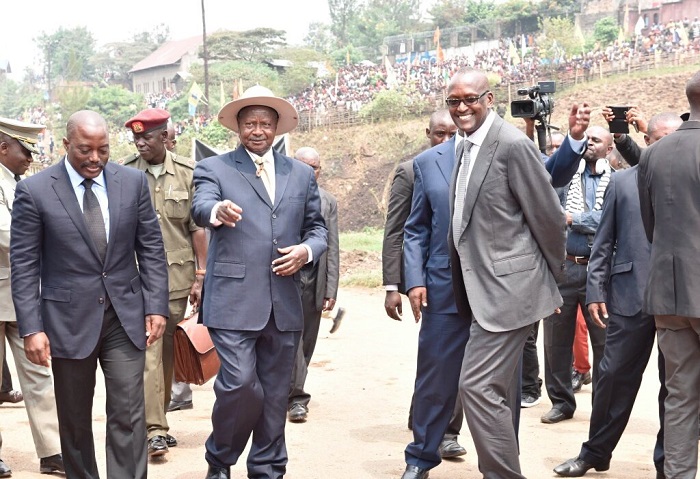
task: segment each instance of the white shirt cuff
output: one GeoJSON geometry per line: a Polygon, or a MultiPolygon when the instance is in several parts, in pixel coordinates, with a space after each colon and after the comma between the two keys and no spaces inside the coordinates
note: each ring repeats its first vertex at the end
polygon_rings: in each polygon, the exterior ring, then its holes
{"type": "Polygon", "coordinates": [[[385,285],[385,291],[389,292],[394,291],[398,291],[398,285],[396,284],[389,284],[385,285]]]}
{"type": "Polygon", "coordinates": [[[588,140],[587,136],[584,134],[583,138],[580,140],[576,140],[570,135],[572,134],[568,134],[569,141],[572,149],[575,152],[579,153],[586,147],[588,140]]]}
{"type": "Polygon", "coordinates": [[[216,217],[218,210],[218,209],[223,202],[221,201],[215,204],[210,214],[210,217],[209,221],[212,226],[215,227],[222,225],[222,222],[217,219],[216,217]]]}
{"type": "Polygon", "coordinates": [[[313,254],[311,248],[306,244],[302,244],[302,245],[307,251],[308,258],[306,262],[306,264],[307,264],[313,261],[313,254]]]}

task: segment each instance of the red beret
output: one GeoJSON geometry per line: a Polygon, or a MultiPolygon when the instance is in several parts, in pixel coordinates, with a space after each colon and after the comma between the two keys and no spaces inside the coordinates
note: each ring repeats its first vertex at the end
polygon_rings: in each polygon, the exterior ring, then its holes
{"type": "Polygon", "coordinates": [[[165,126],[170,116],[169,112],[165,110],[157,108],[151,108],[140,111],[137,115],[130,119],[125,123],[125,127],[130,128],[135,133],[145,133],[154,129],[165,126]]]}

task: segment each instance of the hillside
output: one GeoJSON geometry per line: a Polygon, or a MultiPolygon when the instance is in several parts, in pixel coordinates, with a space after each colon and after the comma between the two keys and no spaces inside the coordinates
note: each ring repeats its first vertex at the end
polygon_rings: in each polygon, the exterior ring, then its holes
{"type": "MultiPolygon", "coordinates": [[[[366,227],[383,227],[390,184],[394,168],[399,162],[413,157],[428,146],[424,132],[429,120],[425,118],[386,122],[376,124],[292,134],[292,150],[304,146],[311,146],[317,149],[321,155],[323,166],[320,184],[338,198],[339,210],[339,226],[341,231],[359,231],[366,227]]],[[[555,94],[555,108],[552,121],[554,125],[566,128],[568,112],[571,105],[576,102],[588,101],[594,109],[591,124],[605,125],[599,109],[606,105],[638,105],[648,118],[657,113],[668,111],[681,113],[688,110],[684,88],[692,70],[678,71],[671,72],[650,72],[646,76],[618,77],[589,83],[555,94]]],[[[642,134],[632,134],[638,142],[643,143],[642,134]]],[[[515,125],[522,126],[522,121],[510,119],[515,125]]]]}

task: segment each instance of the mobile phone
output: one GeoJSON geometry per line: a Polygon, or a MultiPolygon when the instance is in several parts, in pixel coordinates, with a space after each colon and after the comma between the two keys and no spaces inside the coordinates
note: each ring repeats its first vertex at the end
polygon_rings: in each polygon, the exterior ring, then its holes
{"type": "Polygon", "coordinates": [[[612,111],[614,116],[613,120],[608,122],[609,130],[612,133],[620,133],[629,134],[629,125],[626,119],[626,114],[630,107],[626,106],[608,106],[612,111]]]}

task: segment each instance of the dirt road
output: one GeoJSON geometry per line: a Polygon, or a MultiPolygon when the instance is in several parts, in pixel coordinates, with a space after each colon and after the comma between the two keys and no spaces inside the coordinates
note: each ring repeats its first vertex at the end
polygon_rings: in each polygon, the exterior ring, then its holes
{"type": "MultiPolygon", "coordinates": [[[[378,290],[345,289],[340,292],[339,303],[348,310],[341,328],[333,335],[328,334],[330,320],[323,320],[319,340],[307,382],[307,389],[312,395],[309,419],[305,424],[287,424],[287,439],[289,461],[287,479],[399,479],[404,469],[403,450],[412,437],[406,423],[414,373],[418,327],[406,313],[404,322],[395,322],[386,317],[383,310],[383,292],[378,290]]],[[[587,435],[591,403],[590,386],[584,386],[583,391],[576,396],[579,403],[574,419],[553,425],[540,424],[539,417],[550,408],[546,398],[536,407],[523,410],[520,434],[522,471],[530,479],[555,477],[551,469],[567,458],[575,456],[587,435]]],[[[194,389],[194,409],[168,414],[171,432],[180,442],[163,460],[149,464],[149,477],[153,479],[203,479],[206,469],[203,444],[210,431],[210,413],[213,400],[212,382],[194,389]]],[[[606,473],[589,473],[587,477],[613,479],[653,478],[652,450],[658,425],[656,406],[658,384],[655,352],[645,377],[630,424],[616,451],[610,470],[606,473]]],[[[0,408],[3,441],[2,458],[13,470],[13,479],[47,478],[40,475],[25,411],[22,406],[3,404],[0,408]]],[[[465,424],[459,441],[469,450],[463,460],[444,462],[430,473],[431,479],[465,479],[480,478],[476,455],[465,424]]],[[[101,477],[106,478],[104,452],[104,391],[99,377],[94,412],[94,430],[101,477]]],[[[245,460],[232,469],[232,478],[246,478],[245,460]]]]}

